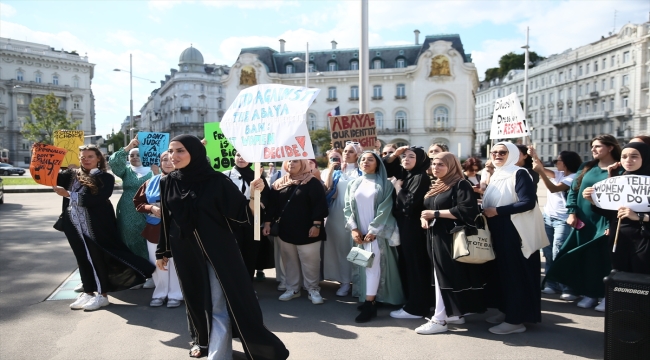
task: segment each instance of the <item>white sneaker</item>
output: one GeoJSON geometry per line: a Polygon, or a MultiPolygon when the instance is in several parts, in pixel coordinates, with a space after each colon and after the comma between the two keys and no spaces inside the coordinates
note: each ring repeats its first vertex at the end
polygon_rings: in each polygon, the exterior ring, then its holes
{"type": "Polygon", "coordinates": [[[311,289],[313,290],[309,290],[309,292],[308,299],[312,301],[313,304],[323,304],[324,301],[318,290],[317,290],[311,289]]]}
{"type": "Polygon", "coordinates": [[[563,293],[560,297],[560,299],[567,301],[573,301],[577,299],[578,297],[575,295],[567,293],[563,293]]]}
{"type": "Polygon", "coordinates": [[[84,305],[93,299],[94,299],[94,295],[90,295],[86,293],[82,293],[71,305],[70,303],[70,308],[76,310],[82,309],[84,305]]]}
{"type": "Polygon", "coordinates": [[[73,291],[78,293],[83,292],[84,292],[84,290],[83,283],[79,283],[74,289],[73,291]]]}
{"type": "Polygon", "coordinates": [[[526,327],[522,324],[511,324],[504,322],[488,329],[491,333],[495,334],[502,335],[517,333],[521,333],[526,331],[526,327]]]}
{"type": "Polygon", "coordinates": [[[162,298],[153,298],[150,303],[150,306],[153,307],[159,307],[163,305],[164,303],[164,299],[162,298]]]}
{"type": "Polygon", "coordinates": [[[409,319],[419,319],[424,317],[422,316],[413,315],[407,312],[402,309],[401,309],[390,312],[390,316],[394,318],[409,319]]]}
{"type": "Polygon", "coordinates": [[[99,294],[98,294],[90,301],[86,303],[82,308],[86,311],[93,311],[98,309],[102,307],[108,306],[110,304],[108,298],[99,294]]]}
{"type": "Polygon", "coordinates": [[[425,318],[428,322],[424,324],[415,329],[415,332],[419,334],[431,334],[440,333],[448,331],[448,328],[446,322],[439,322],[433,319],[425,318]]]}
{"type": "Polygon", "coordinates": [[[349,283],[344,283],[346,284],[341,284],[340,288],[337,290],[336,295],[342,297],[347,296],[349,292],[351,287],[349,283]]]}
{"type": "Polygon", "coordinates": [[[290,300],[301,296],[301,292],[299,291],[295,292],[291,290],[288,290],[279,297],[280,302],[281,301],[288,301],[290,300]]]}
{"type": "Polygon", "coordinates": [[[592,298],[588,297],[585,296],[580,302],[578,302],[577,306],[581,308],[591,308],[597,305],[598,302],[596,298],[592,298]]]}
{"type": "Polygon", "coordinates": [[[607,300],[603,299],[598,306],[595,307],[595,310],[601,312],[605,312],[606,310],[606,301],[607,300]]]}
{"type": "Polygon", "coordinates": [[[145,289],[148,289],[155,288],[155,284],[152,278],[148,278],[143,285],[144,290],[145,289]]]}

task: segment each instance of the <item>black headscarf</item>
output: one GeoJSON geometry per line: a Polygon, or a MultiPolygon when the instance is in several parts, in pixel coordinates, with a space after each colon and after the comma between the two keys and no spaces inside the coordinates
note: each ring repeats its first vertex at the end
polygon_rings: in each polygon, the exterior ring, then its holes
{"type": "Polygon", "coordinates": [[[403,184],[403,188],[407,188],[413,192],[417,189],[422,178],[427,179],[425,180],[429,181],[428,175],[426,172],[431,164],[431,160],[426,153],[422,147],[411,146],[407,151],[413,151],[416,156],[416,162],[413,168],[409,170],[404,169],[405,171],[405,175],[403,184]]]}
{"type": "Polygon", "coordinates": [[[240,174],[243,181],[248,185],[250,185],[250,182],[254,180],[255,176],[254,170],[250,167],[254,164],[250,163],[245,167],[240,167],[236,165],[235,166],[237,170],[240,174]]]}
{"type": "Polygon", "coordinates": [[[631,172],[627,171],[623,175],[641,175],[650,176],[650,146],[649,146],[642,142],[631,142],[623,147],[623,149],[627,148],[631,148],[635,149],[640,153],[642,160],[642,166],[637,170],[631,172]]]}
{"type": "Polygon", "coordinates": [[[180,135],[171,139],[170,143],[176,141],[182,143],[183,145],[190,155],[191,159],[189,164],[185,167],[181,169],[177,169],[171,172],[170,176],[185,183],[193,183],[202,182],[216,175],[216,173],[210,165],[207,159],[207,153],[205,147],[199,138],[193,135],[180,135]]]}

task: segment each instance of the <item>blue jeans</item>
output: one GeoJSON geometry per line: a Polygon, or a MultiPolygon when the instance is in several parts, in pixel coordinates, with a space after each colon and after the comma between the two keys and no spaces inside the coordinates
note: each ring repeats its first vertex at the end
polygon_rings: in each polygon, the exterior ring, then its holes
{"type": "MultiPolygon", "coordinates": [[[[565,220],[544,214],[544,220],[545,230],[550,244],[542,249],[545,259],[545,274],[547,274],[552,266],[554,260],[565,241],[571,229],[571,227],[567,224],[565,220]]],[[[570,293],[570,289],[565,285],[550,281],[546,281],[546,286],[563,293],[570,293]]]]}

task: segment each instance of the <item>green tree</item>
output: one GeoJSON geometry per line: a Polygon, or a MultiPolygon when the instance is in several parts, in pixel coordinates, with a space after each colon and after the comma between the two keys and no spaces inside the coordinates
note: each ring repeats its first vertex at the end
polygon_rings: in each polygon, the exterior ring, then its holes
{"type": "Polygon", "coordinates": [[[61,99],[57,98],[52,92],[44,97],[36,98],[30,103],[29,108],[33,118],[28,118],[23,125],[22,135],[27,139],[31,141],[47,144],[53,144],[53,133],[58,130],[75,130],[81,123],[81,121],[73,121],[68,115],[66,111],[60,108],[61,99]]]}
{"type": "Polygon", "coordinates": [[[331,135],[329,129],[325,128],[318,129],[309,131],[310,138],[313,144],[317,147],[321,154],[325,154],[327,150],[331,149],[331,135]]]}
{"type": "MultiPolygon", "coordinates": [[[[517,69],[524,69],[525,57],[525,53],[517,54],[513,52],[509,52],[501,57],[499,61],[499,68],[490,68],[485,71],[485,81],[489,81],[496,78],[500,78],[505,76],[510,70],[517,69]]],[[[529,52],[529,60],[532,64],[529,65],[529,69],[530,68],[534,67],[537,62],[546,59],[546,58],[539,55],[534,52],[529,52]]]]}
{"type": "Polygon", "coordinates": [[[118,133],[114,133],[114,130],[112,133],[105,142],[108,148],[108,145],[113,144],[114,150],[115,151],[116,151],[122,147],[125,146],[125,136],[123,132],[119,131],[118,133]]]}

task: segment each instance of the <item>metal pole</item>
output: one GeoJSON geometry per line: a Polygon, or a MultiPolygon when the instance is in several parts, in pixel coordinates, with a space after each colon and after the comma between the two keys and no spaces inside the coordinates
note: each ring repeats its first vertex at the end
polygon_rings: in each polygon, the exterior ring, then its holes
{"type": "MultiPolygon", "coordinates": [[[[523,102],[524,106],[523,109],[524,115],[528,123],[528,128],[529,130],[533,127],[528,118],[527,106],[528,96],[528,84],[529,50],[529,29],[527,26],[526,40],[526,44],[523,48],[525,49],[524,80],[524,97],[523,102]]],[[[524,138],[524,144],[528,145],[528,138],[533,135],[529,133],[529,136],[524,138]]]]}
{"type": "MultiPolygon", "coordinates": [[[[133,109],[133,98],[132,81],[133,77],[132,72],[132,54],[130,54],[130,72],[129,70],[130,78],[130,123],[129,136],[129,140],[132,140],[134,136],[133,130],[134,126],[133,109]]],[[[129,144],[125,144],[125,146],[127,145],[129,144]]]]}
{"type": "Polygon", "coordinates": [[[306,66],[305,71],[305,87],[308,88],[309,76],[310,65],[309,60],[309,46],[308,41],[306,45],[305,65],[306,66]]]}
{"type": "Polygon", "coordinates": [[[368,89],[369,87],[369,56],[368,33],[368,0],[361,0],[361,36],[359,54],[359,95],[360,113],[367,113],[368,109],[369,97],[368,89]]]}

